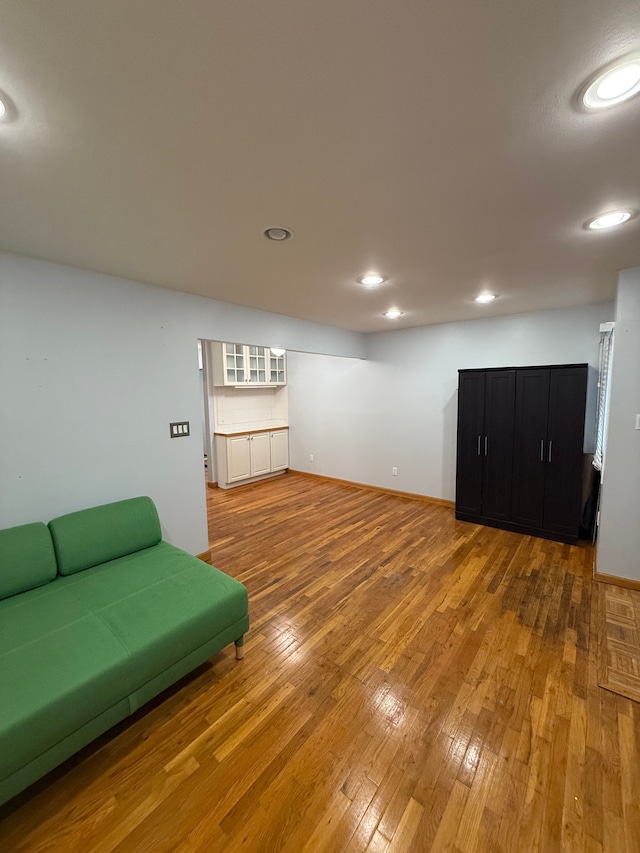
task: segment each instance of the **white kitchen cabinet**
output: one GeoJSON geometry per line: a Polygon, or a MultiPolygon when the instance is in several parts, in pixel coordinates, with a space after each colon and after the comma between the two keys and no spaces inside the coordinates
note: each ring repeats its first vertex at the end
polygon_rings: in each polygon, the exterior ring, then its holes
{"type": "Polygon", "coordinates": [[[214,385],[229,385],[233,386],[245,383],[247,378],[247,349],[244,345],[236,343],[213,343],[214,366],[213,377],[214,385]]]}
{"type": "Polygon", "coordinates": [[[289,467],[289,457],[288,430],[279,430],[270,432],[271,446],[271,470],[276,471],[285,469],[289,467]]]}
{"type": "Polygon", "coordinates": [[[286,384],[286,355],[275,356],[268,347],[225,342],[212,342],[213,366],[213,386],[252,387],[270,387],[286,384]]]}
{"type": "Polygon", "coordinates": [[[271,459],[270,434],[266,432],[254,434],[250,435],[250,477],[263,475],[271,472],[271,459]]]}
{"type": "Polygon", "coordinates": [[[266,384],[268,379],[267,373],[268,355],[268,349],[265,347],[251,345],[247,347],[248,353],[248,363],[249,367],[248,374],[248,382],[251,384],[266,384]]]}
{"type": "Polygon", "coordinates": [[[227,479],[230,482],[246,479],[252,476],[251,466],[250,439],[249,435],[241,435],[237,436],[228,436],[225,443],[227,479]]]}
{"type": "Polygon", "coordinates": [[[269,350],[269,380],[270,384],[281,385],[286,385],[286,354],[276,355],[269,350]]]}
{"type": "Polygon", "coordinates": [[[289,466],[288,441],[288,428],[278,430],[245,432],[237,434],[216,434],[214,438],[218,484],[221,488],[228,488],[234,485],[274,476],[285,470],[289,466]]]}

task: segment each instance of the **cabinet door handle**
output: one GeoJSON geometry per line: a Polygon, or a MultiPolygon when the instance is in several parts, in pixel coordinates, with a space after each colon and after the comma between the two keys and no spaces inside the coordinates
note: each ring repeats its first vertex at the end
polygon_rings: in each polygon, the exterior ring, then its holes
{"type": "Polygon", "coordinates": [[[552,440],[549,440],[548,460],[549,463],[553,462],[552,461],[552,440]]]}
{"type": "Polygon", "coordinates": [[[485,434],[484,441],[484,455],[487,456],[488,454],[488,438],[485,434]]]}
{"type": "Polygon", "coordinates": [[[481,454],[481,435],[478,435],[477,438],[477,455],[480,456],[481,454]]]}
{"type": "Polygon", "coordinates": [[[544,440],[543,438],[540,442],[540,461],[544,463],[544,440]]]}

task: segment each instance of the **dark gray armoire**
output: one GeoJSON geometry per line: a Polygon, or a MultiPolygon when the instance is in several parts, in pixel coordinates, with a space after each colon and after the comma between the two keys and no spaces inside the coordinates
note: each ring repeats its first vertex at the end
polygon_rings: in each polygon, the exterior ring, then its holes
{"type": "Polygon", "coordinates": [[[577,542],[582,515],[583,444],[588,364],[459,370],[456,493],[456,518],[571,543],[577,542]]]}

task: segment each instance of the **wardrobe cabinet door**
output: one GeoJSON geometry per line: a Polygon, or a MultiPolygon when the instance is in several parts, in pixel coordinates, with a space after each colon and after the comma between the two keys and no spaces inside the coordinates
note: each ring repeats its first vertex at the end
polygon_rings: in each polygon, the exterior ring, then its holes
{"type": "Polygon", "coordinates": [[[535,528],[542,528],[544,515],[545,477],[547,462],[547,428],[549,401],[550,369],[518,370],[516,380],[512,517],[513,522],[535,528]]]}
{"type": "Polygon", "coordinates": [[[506,521],[510,520],[511,512],[514,414],[516,370],[486,372],[485,392],[484,438],[482,442],[483,465],[482,476],[482,515],[490,519],[506,521]]]}
{"type": "Polygon", "coordinates": [[[578,534],[581,517],[582,468],[583,458],[583,440],[587,379],[587,366],[567,368],[553,368],[550,373],[549,414],[543,528],[552,533],[574,536],[578,534]]]}
{"type": "Polygon", "coordinates": [[[481,372],[461,373],[459,375],[456,489],[456,512],[476,516],[481,515],[483,452],[484,454],[484,412],[485,374],[481,372]]]}

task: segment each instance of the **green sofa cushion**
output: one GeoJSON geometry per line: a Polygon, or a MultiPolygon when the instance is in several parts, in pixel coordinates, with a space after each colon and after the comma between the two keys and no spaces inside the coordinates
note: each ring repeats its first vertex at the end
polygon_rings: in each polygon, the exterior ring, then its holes
{"type": "Polygon", "coordinates": [[[99,616],[102,622],[112,630],[131,657],[135,670],[132,677],[137,688],[231,626],[247,619],[248,609],[247,590],[241,583],[189,554],[164,541],[150,548],[60,580],[66,590],[75,595],[82,604],[99,616]]]}
{"type": "Polygon", "coordinates": [[[50,532],[45,524],[40,522],[18,526],[0,531],[0,600],[48,583],[56,577],[56,560],[50,532]]]}
{"type": "Polygon", "coordinates": [[[52,520],[49,525],[54,544],[59,574],[68,575],[153,546],[161,541],[161,530],[157,511],[153,502],[149,497],[137,497],[68,514],[52,520]]]}
{"type": "Polygon", "coordinates": [[[47,585],[0,602],[0,780],[5,778],[127,696],[133,688],[131,665],[127,651],[101,619],[69,591],[64,590],[59,579],[47,585]]]}

